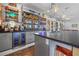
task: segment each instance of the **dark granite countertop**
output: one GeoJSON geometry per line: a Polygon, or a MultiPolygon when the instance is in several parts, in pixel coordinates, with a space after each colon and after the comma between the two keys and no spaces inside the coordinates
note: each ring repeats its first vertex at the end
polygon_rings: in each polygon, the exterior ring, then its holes
{"type": "Polygon", "coordinates": [[[44,38],[45,38],[56,41],[62,43],[66,44],[79,48],[79,31],[60,31],[62,32],[58,32],[48,33],[46,32],[47,35],[35,34],[36,35],[40,36],[44,38]]]}

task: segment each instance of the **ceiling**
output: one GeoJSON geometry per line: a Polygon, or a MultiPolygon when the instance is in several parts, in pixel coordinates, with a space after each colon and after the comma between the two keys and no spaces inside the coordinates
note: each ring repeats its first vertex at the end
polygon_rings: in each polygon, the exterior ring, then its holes
{"type": "Polygon", "coordinates": [[[63,4],[58,4],[59,8],[58,12],[56,13],[60,16],[63,17],[63,15],[64,15],[74,21],[79,21],[79,3],[69,3],[71,4],[67,3],[61,3],[63,4]]]}

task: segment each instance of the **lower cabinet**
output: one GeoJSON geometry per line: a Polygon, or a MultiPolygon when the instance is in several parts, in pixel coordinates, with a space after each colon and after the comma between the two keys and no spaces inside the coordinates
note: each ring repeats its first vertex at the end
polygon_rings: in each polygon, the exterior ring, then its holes
{"type": "Polygon", "coordinates": [[[39,36],[35,36],[35,56],[48,56],[49,54],[49,47],[46,42],[45,38],[43,38],[39,36]]]}
{"type": "Polygon", "coordinates": [[[17,47],[16,46],[28,44],[34,42],[34,34],[33,33],[35,32],[13,32],[13,47],[17,47]]]}
{"type": "Polygon", "coordinates": [[[0,52],[4,51],[5,50],[6,50],[19,46],[25,45],[31,43],[35,41],[34,38],[34,32],[12,32],[10,33],[1,33],[0,36],[0,52]]]}
{"type": "Polygon", "coordinates": [[[34,32],[26,32],[26,44],[27,44],[31,43],[35,41],[34,38],[34,32]]]}
{"type": "Polygon", "coordinates": [[[79,56],[79,48],[73,47],[73,56],[79,56]]]}
{"type": "Polygon", "coordinates": [[[61,43],[51,40],[49,42],[49,47],[50,51],[49,49],[50,55],[51,56],[72,56],[72,46],[61,43]]]}
{"type": "Polygon", "coordinates": [[[72,46],[62,43],[57,42],[52,40],[41,37],[37,35],[35,35],[35,55],[38,56],[72,56],[73,55],[72,46]]]}
{"type": "Polygon", "coordinates": [[[13,48],[12,47],[12,33],[1,33],[0,36],[0,52],[6,50],[13,48]]]}

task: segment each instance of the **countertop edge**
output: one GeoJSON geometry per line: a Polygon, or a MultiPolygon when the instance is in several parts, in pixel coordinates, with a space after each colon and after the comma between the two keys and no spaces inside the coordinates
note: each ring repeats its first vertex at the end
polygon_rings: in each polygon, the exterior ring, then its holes
{"type": "Polygon", "coordinates": [[[43,35],[35,34],[33,34],[44,38],[45,38],[58,42],[62,43],[73,46],[74,47],[79,48],[79,45],[74,45],[74,44],[63,41],[55,39],[56,38],[51,38],[43,35]]]}

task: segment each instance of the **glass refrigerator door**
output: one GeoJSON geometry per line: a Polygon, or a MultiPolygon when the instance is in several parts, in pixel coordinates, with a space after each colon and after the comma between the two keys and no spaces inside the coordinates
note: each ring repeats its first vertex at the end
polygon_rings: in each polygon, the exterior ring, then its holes
{"type": "Polygon", "coordinates": [[[13,47],[15,47],[19,45],[20,35],[20,33],[18,32],[14,32],[13,35],[13,47]]]}
{"type": "Polygon", "coordinates": [[[25,33],[27,32],[21,32],[21,45],[25,45],[26,35],[25,33]]]}

